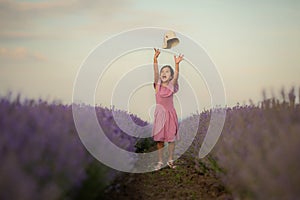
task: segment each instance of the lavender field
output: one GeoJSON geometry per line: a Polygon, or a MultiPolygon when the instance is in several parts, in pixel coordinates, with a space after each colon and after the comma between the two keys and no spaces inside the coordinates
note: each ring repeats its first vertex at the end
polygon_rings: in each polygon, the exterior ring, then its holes
{"type": "MultiPolygon", "coordinates": [[[[101,194],[120,173],[101,164],[89,154],[81,142],[76,131],[72,115],[72,106],[46,102],[41,100],[37,101],[28,99],[21,102],[20,97],[14,98],[9,95],[0,98],[0,155],[1,159],[0,174],[0,199],[101,199],[101,194]]],[[[265,97],[261,103],[220,109],[226,109],[227,113],[225,124],[221,137],[212,152],[204,159],[198,159],[198,153],[209,123],[211,110],[203,111],[200,115],[199,129],[193,144],[185,155],[195,163],[194,168],[199,171],[211,172],[216,173],[226,188],[231,192],[234,199],[297,199],[300,194],[298,187],[300,183],[300,162],[299,157],[300,135],[300,104],[295,102],[296,96],[293,88],[288,94],[282,93],[282,98],[269,98],[265,97]]],[[[127,135],[118,128],[113,119],[112,109],[97,107],[96,110],[99,121],[105,128],[106,135],[117,145],[128,151],[141,151],[142,146],[137,146],[138,139],[127,135]]],[[[135,122],[141,126],[148,125],[136,116],[131,115],[135,122]]],[[[123,115],[130,115],[124,111],[117,111],[123,115]]],[[[183,119],[192,121],[196,116],[183,119]]]]}
{"type": "MultiPolygon", "coordinates": [[[[101,164],[89,154],[81,142],[75,128],[72,112],[72,106],[46,102],[41,100],[37,101],[27,99],[21,102],[20,95],[13,99],[10,94],[0,99],[0,155],[1,159],[0,174],[0,199],[54,199],[63,198],[80,199],[83,197],[89,199],[96,198],[107,185],[118,173],[118,172],[101,164]]],[[[121,131],[114,122],[111,110],[98,107],[96,110],[97,116],[105,128],[105,132],[112,142],[120,147],[128,151],[135,151],[136,138],[130,137],[121,131]]],[[[132,119],[141,126],[148,124],[131,114],[132,119]]],[[[122,115],[129,115],[122,111],[115,111],[122,115]]],[[[92,108],[84,105],[82,109],[90,109],[92,108]]],[[[105,145],[100,140],[98,145],[105,145]]],[[[113,157],[115,152],[110,152],[113,157]]],[[[89,125],[87,120],[84,124],[89,125]]]]}
{"type": "Polygon", "coordinates": [[[295,102],[296,97],[294,88],[292,88],[287,95],[282,89],[280,100],[273,97],[268,99],[264,94],[263,101],[257,105],[237,106],[230,108],[226,108],[226,119],[222,134],[217,144],[209,156],[202,160],[197,159],[194,155],[197,155],[209,121],[209,112],[201,113],[199,132],[190,150],[190,155],[195,158],[195,165],[197,169],[202,170],[212,169],[218,173],[223,182],[230,191],[235,199],[298,199],[300,195],[299,184],[300,186],[300,162],[299,157],[300,135],[300,105],[295,102]]]}

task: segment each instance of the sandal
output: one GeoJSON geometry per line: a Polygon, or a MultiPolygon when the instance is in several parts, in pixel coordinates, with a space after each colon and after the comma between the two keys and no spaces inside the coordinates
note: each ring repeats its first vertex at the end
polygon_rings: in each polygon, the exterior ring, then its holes
{"type": "Polygon", "coordinates": [[[176,167],[176,165],[174,165],[174,161],[173,160],[169,160],[167,163],[167,164],[171,169],[175,169],[176,167]]]}
{"type": "Polygon", "coordinates": [[[163,162],[158,162],[156,166],[155,165],[155,169],[156,171],[161,169],[163,165],[163,162]]]}

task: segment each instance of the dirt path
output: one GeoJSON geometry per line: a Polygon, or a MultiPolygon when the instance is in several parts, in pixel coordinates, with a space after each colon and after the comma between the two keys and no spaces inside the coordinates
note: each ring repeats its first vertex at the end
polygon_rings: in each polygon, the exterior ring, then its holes
{"type": "Polygon", "coordinates": [[[137,199],[141,200],[166,199],[206,199],[220,199],[225,200],[233,199],[230,193],[225,189],[220,180],[216,178],[216,176],[211,173],[203,174],[196,170],[193,162],[190,162],[183,158],[176,161],[177,169],[164,168],[158,171],[140,174],[134,174],[126,173],[116,179],[112,185],[106,191],[100,199],[105,199],[116,200],[120,199],[124,200],[128,199],[133,200],[137,199]]]}

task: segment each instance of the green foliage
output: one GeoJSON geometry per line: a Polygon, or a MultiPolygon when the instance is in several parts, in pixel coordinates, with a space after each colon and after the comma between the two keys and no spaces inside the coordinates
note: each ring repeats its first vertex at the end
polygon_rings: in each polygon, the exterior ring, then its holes
{"type": "Polygon", "coordinates": [[[141,138],[143,139],[139,139],[135,145],[136,149],[136,153],[143,153],[147,152],[154,147],[155,147],[155,141],[151,138],[141,138]]]}
{"type": "Polygon", "coordinates": [[[111,178],[107,175],[111,169],[110,169],[102,164],[95,160],[87,167],[86,171],[87,173],[87,177],[85,180],[82,184],[82,186],[79,191],[73,191],[76,195],[75,199],[79,200],[83,199],[87,199],[92,200],[101,198],[101,196],[105,188],[109,185],[111,180],[108,180],[111,178]]]}
{"type": "Polygon", "coordinates": [[[200,173],[207,174],[212,172],[214,174],[220,174],[225,173],[225,170],[219,166],[217,160],[210,155],[209,155],[202,159],[195,158],[196,160],[196,168],[200,173]]]}

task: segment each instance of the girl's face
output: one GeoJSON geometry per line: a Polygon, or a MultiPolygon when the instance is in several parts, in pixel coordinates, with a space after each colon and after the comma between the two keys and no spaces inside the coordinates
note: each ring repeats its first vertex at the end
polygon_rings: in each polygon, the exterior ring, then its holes
{"type": "Polygon", "coordinates": [[[160,75],[160,79],[161,77],[162,82],[167,82],[171,80],[172,79],[171,75],[171,71],[170,71],[169,67],[166,67],[162,69],[160,75]]]}

